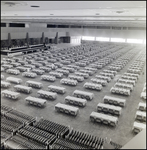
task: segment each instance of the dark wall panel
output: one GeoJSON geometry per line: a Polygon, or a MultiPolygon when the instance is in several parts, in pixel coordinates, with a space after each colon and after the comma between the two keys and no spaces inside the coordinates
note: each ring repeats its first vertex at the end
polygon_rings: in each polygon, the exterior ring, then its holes
{"type": "Polygon", "coordinates": [[[56,28],[57,26],[58,25],[47,24],[47,28],[56,28]]]}
{"type": "Polygon", "coordinates": [[[6,23],[1,23],[1,27],[6,27],[6,23]]]}
{"type": "Polygon", "coordinates": [[[9,23],[9,27],[25,27],[25,24],[23,23],[9,23]]]}

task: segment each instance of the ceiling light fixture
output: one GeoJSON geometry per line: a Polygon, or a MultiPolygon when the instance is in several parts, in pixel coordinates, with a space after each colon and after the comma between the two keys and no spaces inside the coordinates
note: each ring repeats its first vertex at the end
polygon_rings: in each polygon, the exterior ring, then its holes
{"type": "Polygon", "coordinates": [[[5,2],[5,5],[9,5],[10,7],[16,4],[12,2],[5,2]]]}
{"type": "Polygon", "coordinates": [[[55,14],[51,14],[49,15],[53,15],[55,14]]]}
{"type": "Polygon", "coordinates": [[[124,11],[116,11],[116,13],[124,13],[124,11]]]}
{"type": "Polygon", "coordinates": [[[36,7],[40,7],[41,6],[31,5],[31,7],[38,8],[36,7]]]}
{"type": "Polygon", "coordinates": [[[94,14],[97,15],[101,15],[98,13],[94,14]]]}
{"type": "Polygon", "coordinates": [[[18,2],[12,1],[14,2],[10,1],[5,1],[7,2],[4,1],[0,3],[2,4],[0,5],[10,6],[8,7],[17,6],[26,6],[28,4],[25,2],[18,2]]]}

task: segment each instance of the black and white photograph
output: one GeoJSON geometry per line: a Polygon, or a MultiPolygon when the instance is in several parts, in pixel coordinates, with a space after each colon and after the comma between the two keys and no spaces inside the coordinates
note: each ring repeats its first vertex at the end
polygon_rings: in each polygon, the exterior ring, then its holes
{"type": "Polygon", "coordinates": [[[1,1],[1,149],[104,149],[146,149],[146,1],[1,1]]]}

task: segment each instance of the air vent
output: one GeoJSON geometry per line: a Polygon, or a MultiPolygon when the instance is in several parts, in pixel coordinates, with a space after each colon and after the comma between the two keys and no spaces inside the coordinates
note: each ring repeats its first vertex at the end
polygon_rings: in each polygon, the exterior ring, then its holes
{"type": "Polygon", "coordinates": [[[1,27],[6,27],[6,23],[1,23],[1,27]]]}
{"type": "Polygon", "coordinates": [[[9,23],[9,27],[25,27],[25,24],[23,23],[9,23]]]}

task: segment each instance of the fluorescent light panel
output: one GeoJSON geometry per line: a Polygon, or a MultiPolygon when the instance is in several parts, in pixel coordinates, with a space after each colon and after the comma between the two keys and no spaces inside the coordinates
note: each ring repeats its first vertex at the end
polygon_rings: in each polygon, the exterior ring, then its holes
{"type": "Polygon", "coordinates": [[[125,39],[121,38],[111,38],[111,42],[125,42],[125,39]]]}
{"type": "Polygon", "coordinates": [[[96,41],[109,41],[110,38],[106,37],[96,37],[96,41]]]}
{"type": "MultiPolygon", "coordinates": [[[[131,43],[142,44],[146,44],[146,39],[142,40],[144,39],[127,39],[127,43],[131,43]]],[[[126,42],[126,40],[122,38],[112,38],[111,37],[111,42],[126,42]]],[[[82,40],[84,40],[95,41],[95,37],[89,36],[82,36],[82,38],[81,36],[82,40]]],[[[110,39],[109,37],[96,37],[96,41],[109,41],[110,39]]]]}
{"type": "Polygon", "coordinates": [[[72,37],[71,39],[71,43],[74,44],[80,44],[81,43],[81,39],[80,38],[76,38],[72,37]]]}
{"type": "Polygon", "coordinates": [[[87,36],[82,36],[82,40],[89,40],[94,41],[95,39],[95,37],[87,36]]]}
{"type": "Polygon", "coordinates": [[[142,44],[143,42],[143,40],[141,39],[127,39],[127,43],[135,43],[142,44]]]}

